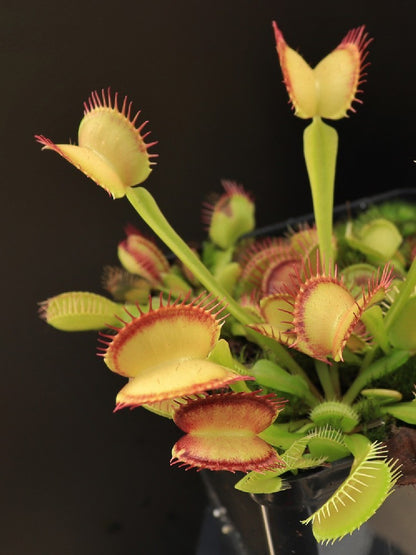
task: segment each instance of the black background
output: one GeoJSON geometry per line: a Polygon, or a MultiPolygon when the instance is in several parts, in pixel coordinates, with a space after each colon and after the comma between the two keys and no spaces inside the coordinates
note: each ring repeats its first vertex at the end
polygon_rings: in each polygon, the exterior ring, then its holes
{"type": "Polygon", "coordinates": [[[205,498],[197,474],[169,467],[170,449],[180,434],[171,423],[142,410],[112,414],[115,395],[125,380],[111,374],[95,354],[96,334],[62,334],[37,319],[37,302],[65,290],[100,290],[101,268],[116,263],[116,247],[126,222],[138,223],[126,200],[111,201],[105,193],[55,154],[41,152],[32,135],[42,133],[59,143],[75,139],[84,101],[92,90],[109,86],[132,99],[150,125],[161,158],[146,184],[178,231],[187,239],[201,239],[199,205],[210,191],[219,190],[219,178],[237,179],[256,195],[259,226],[310,211],[311,204],[301,151],[304,122],[291,115],[274,47],[271,21],[276,18],[288,42],[313,65],[337,45],[349,29],[364,23],[375,40],[371,46],[369,78],[358,113],[335,124],[341,135],[336,192],[337,203],[396,187],[413,186],[415,179],[415,85],[414,2],[349,1],[265,1],[228,0],[210,2],[155,0],[137,2],[3,2],[0,14],[1,179],[2,295],[1,433],[3,446],[0,458],[0,553],[7,555],[109,555],[194,553],[205,498]]]}

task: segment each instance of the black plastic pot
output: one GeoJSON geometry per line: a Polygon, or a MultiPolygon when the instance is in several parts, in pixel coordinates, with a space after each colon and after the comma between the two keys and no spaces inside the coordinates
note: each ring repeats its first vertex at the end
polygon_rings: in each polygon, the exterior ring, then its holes
{"type": "Polygon", "coordinates": [[[392,542],[378,535],[377,529],[366,523],[352,534],[331,545],[319,545],[313,536],[311,525],[303,525],[300,521],[307,518],[329,498],[349,473],[352,459],[348,458],[337,461],[328,467],[304,473],[286,480],[291,484],[291,488],[276,494],[251,495],[235,490],[234,485],[240,477],[226,472],[212,472],[204,471],[202,475],[210,503],[205,519],[197,555],[406,555],[412,553],[410,545],[408,551],[403,551],[392,542]]]}
{"type": "Polygon", "coordinates": [[[251,496],[260,506],[267,542],[270,553],[304,553],[310,555],[318,554],[318,548],[310,526],[303,525],[300,521],[307,518],[329,498],[348,475],[353,459],[347,458],[336,462],[328,468],[316,470],[299,477],[289,478],[290,488],[274,495],[266,494],[251,496]]]}
{"type": "Polygon", "coordinates": [[[277,494],[249,495],[235,490],[234,485],[238,479],[235,475],[222,472],[217,473],[209,472],[203,473],[203,479],[215,514],[222,523],[222,531],[228,533],[229,542],[235,553],[243,553],[249,555],[257,555],[269,553],[278,553],[283,555],[293,553],[318,554],[317,545],[309,526],[302,525],[300,521],[306,518],[329,497],[348,474],[351,464],[351,459],[344,459],[335,463],[330,467],[305,473],[301,476],[289,478],[290,488],[277,494]]]}

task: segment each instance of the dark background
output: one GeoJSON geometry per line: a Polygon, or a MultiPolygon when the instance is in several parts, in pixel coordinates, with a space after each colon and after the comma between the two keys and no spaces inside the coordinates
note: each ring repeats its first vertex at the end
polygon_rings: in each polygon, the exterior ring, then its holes
{"type": "Polygon", "coordinates": [[[335,47],[350,28],[364,23],[375,40],[371,47],[369,81],[365,86],[364,103],[352,117],[335,123],[341,135],[336,197],[338,203],[395,187],[415,185],[415,86],[414,1],[389,2],[353,0],[349,2],[280,0],[204,2],[158,0],[127,2],[3,2],[0,13],[1,185],[2,288],[3,299],[1,343],[2,347],[0,493],[0,553],[6,555],[110,555],[194,553],[205,499],[197,473],[169,468],[170,450],[179,434],[174,425],[143,410],[112,413],[115,395],[125,380],[111,374],[95,354],[96,334],[60,334],[36,318],[36,302],[66,290],[99,290],[102,266],[116,263],[116,247],[126,222],[138,223],[126,200],[113,201],[100,189],[56,155],[41,152],[32,135],[41,132],[59,143],[75,139],[84,101],[92,90],[110,86],[133,99],[158,141],[159,163],[146,184],[178,231],[187,239],[201,239],[199,205],[210,191],[219,189],[220,177],[239,180],[256,195],[259,226],[311,210],[311,205],[300,144],[305,122],[292,116],[274,48],[271,20],[277,19],[290,45],[300,51],[313,66],[335,47]]]}

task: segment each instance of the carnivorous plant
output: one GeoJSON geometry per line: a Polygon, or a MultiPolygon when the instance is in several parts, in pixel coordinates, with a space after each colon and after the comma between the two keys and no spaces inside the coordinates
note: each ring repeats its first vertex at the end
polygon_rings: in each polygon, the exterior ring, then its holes
{"type": "Polygon", "coordinates": [[[93,92],[86,102],[76,144],[57,144],[41,135],[35,136],[44,149],[57,152],[116,198],[126,197],[134,209],[176,259],[169,258],[155,242],[130,225],[118,248],[119,266],[105,267],[103,285],[110,297],[90,292],[65,292],[41,303],[41,316],[52,326],[63,331],[99,330],[98,351],[108,369],[125,377],[127,382],[117,395],[115,410],[140,406],[174,421],[186,434],[172,447],[172,462],[190,467],[245,472],[235,488],[252,493],[273,493],[289,487],[284,476],[350,456],[352,463],[350,474],[325,504],[307,519],[318,541],[332,542],[355,530],[377,510],[401,478],[400,464],[382,442],[403,425],[416,425],[416,402],[413,394],[416,366],[416,207],[406,203],[383,204],[333,227],[332,215],[338,138],[336,129],[324,120],[339,120],[352,110],[364,79],[369,38],[363,26],[349,32],[337,47],[312,69],[286,42],[276,23],[272,24],[284,80],[296,116],[310,121],[304,132],[304,153],[312,194],[315,222],[308,222],[280,237],[249,236],[255,227],[253,197],[238,183],[223,181],[223,193],[203,208],[209,236],[198,252],[187,245],[169,224],[149,190],[141,185],[150,175],[156,156],[139,113],[133,115],[131,102],[107,91],[93,92]]]}

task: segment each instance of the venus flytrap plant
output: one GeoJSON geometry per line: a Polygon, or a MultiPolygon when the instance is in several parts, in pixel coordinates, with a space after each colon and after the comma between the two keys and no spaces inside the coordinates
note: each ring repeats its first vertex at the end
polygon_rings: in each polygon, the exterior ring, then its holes
{"type": "Polygon", "coordinates": [[[364,82],[367,52],[367,48],[371,41],[362,26],[349,32],[336,49],[323,59],[312,69],[298,53],[288,46],[277,24],[273,22],[276,44],[285,83],[296,117],[313,120],[304,131],[304,154],[311,187],[315,219],[320,243],[322,262],[328,269],[333,258],[333,252],[331,244],[332,232],[332,218],[336,161],[338,146],[338,136],[335,129],[322,121],[322,118],[336,120],[347,116],[348,109],[354,112],[353,102],[361,102],[356,95],[361,92],[359,86],[364,82]]]}
{"type": "Polygon", "coordinates": [[[272,423],[284,406],[284,402],[275,399],[273,395],[261,396],[254,393],[227,393],[225,394],[213,394],[178,406],[173,415],[176,424],[188,434],[176,443],[172,451],[173,462],[181,461],[185,466],[202,466],[211,470],[245,471],[254,465],[260,473],[270,469],[285,468],[285,463],[277,454],[276,450],[257,435],[272,423]]]}
{"type": "Polygon", "coordinates": [[[290,487],[286,476],[349,456],[353,459],[350,475],[325,504],[309,518],[317,541],[334,541],[360,526],[383,502],[401,476],[398,465],[376,439],[381,435],[387,440],[390,428],[396,421],[416,426],[416,404],[410,393],[416,378],[414,322],[416,318],[416,209],[410,205],[387,206],[369,210],[365,216],[332,228],[333,196],[338,139],[336,130],[321,120],[345,117],[360,90],[369,40],[363,26],[348,33],[339,46],[313,69],[287,45],[279,28],[274,24],[275,39],[286,86],[297,117],[313,120],[304,132],[304,153],[311,186],[316,225],[304,224],[284,237],[249,238],[244,235],[255,227],[253,198],[239,184],[223,181],[224,193],[203,208],[208,237],[199,253],[187,245],[170,225],[150,192],[140,184],[149,176],[153,162],[142,124],[136,127],[138,116],[131,118],[131,105],[125,97],[121,107],[111,92],[92,93],[79,128],[78,145],[57,145],[43,136],[36,136],[44,148],[58,152],[116,198],[125,196],[138,214],[181,263],[171,262],[153,241],[131,226],[117,248],[121,267],[107,267],[102,284],[114,300],[87,292],[67,292],[43,302],[40,312],[49,324],[64,331],[100,330],[98,351],[109,369],[129,379],[116,397],[116,409],[142,407],[174,421],[186,434],[173,446],[171,463],[189,467],[248,472],[235,488],[252,493],[274,493],[290,487]]]}
{"type": "Polygon", "coordinates": [[[35,138],[47,149],[53,150],[63,157],[102,187],[114,198],[119,198],[125,195],[129,188],[143,182],[150,174],[153,163],[152,159],[158,156],[147,151],[158,142],[145,143],[145,139],[151,132],[142,133],[147,121],[136,127],[140,111],[133,117],[131,113],[132,105],[125,96],[120,110],[117,93],[112,97],[109,88],[107,93],[103,90],[101,94],[94,91],[84,105],[84,116],[80,124],[78,132],[78,145],[68,144],[55,144],[40,134],[35,138]]]}
{"type": "Polygon", "coordinates": [[[241,236],[254,230],[255,226],[255,218],[254,214],[255,208],[253,201],[242,186],[230,181],[225,180],[221,181],[225,192],[213,203],[206,202],[203,214],[204,220],[208,227],[208,232],[210,240],[224,250],[232,248],[241,236]]]}
{"type": "Polygon", "coordinates": [[[99,348],[106,364],[110,370],[130,378],[129,382],[117,396],[117,408],[124,406],[139,406],[144,403],[157,402],[202,392],[208,389],[217,388],[241,378],[238,374],[207,361],[207,357],[219,339],[221,320],[213,310],[218,309],[218,303],[208,298],[195,298],[189,303],[175,301],[164,306],[161,298],[159,308],[153,309],[151,305],[148,311],[135,316],[126,311],[126,320],[122,321],[123,327],[115,327],[116,335],[101,333],[99,342],[105,346],[99,348]],[[155,375],[162,376],[156,380],[153,379],[155,375]],[[157,383],[157,391],[151,390],[157,383]]]}
{"type": "Polygon", "coordinates": [[[78,331],[99,330],[110,325],[115,325],[119,322],[119,318],[125,314],[125,309],[123,304],[116,303],[103,296],[87,292],[70,292],[63,293],[40,303],[40,316],[50,325],[62,331],[78,331]]]}
{"type": "Polygon", "coordinates": [[[164,255],[152,241],[144,237],[139,231],[129,225],[126,229],[126,239],[120,242],[118,246],[118,258],[123,267],[132,275],[139,275],[146,279],[152,285],[160,285],[163,281],[163,274],[169,272],[170,268],[169,262],[164,255]]]}

